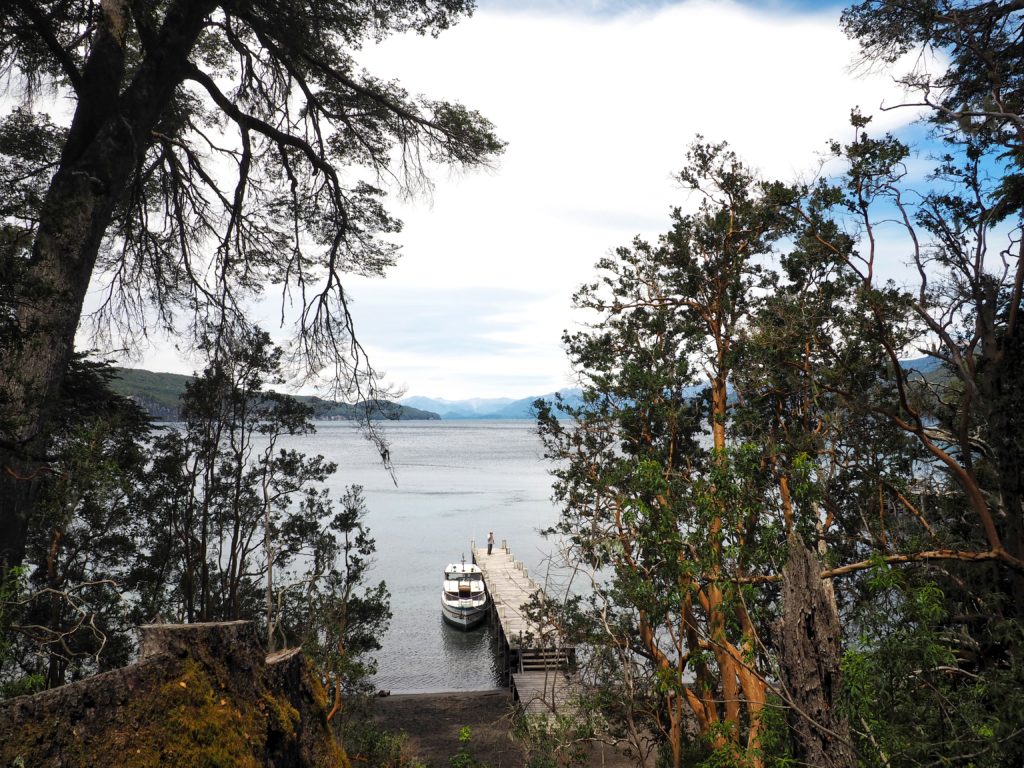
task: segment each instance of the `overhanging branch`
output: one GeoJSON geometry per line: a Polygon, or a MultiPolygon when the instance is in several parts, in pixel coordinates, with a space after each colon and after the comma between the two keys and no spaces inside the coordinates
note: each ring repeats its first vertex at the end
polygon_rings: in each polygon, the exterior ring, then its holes
{"type": "MultiPolygon", "coordinates": [[[[1024,572],[1024,562],[1010,555],[1003,550],[989,550],[979,551],[944,549],[917,552],[894,554],[853,563],[822,571],[821,579],[830,579],[873,568],[882,563],[890,565],[932,561],[950,561],[973,562],[998,561],[1017,571],[1024,572]]],[[[782,574],[767,574],[757,576],[730,578],[731,583],[754,585],[781,582],[782,574]]]]}

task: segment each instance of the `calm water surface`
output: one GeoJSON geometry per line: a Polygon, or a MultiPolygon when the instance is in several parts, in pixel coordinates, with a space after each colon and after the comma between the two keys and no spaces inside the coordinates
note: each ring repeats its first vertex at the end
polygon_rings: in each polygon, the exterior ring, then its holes
{"type": "Polygon", "coordinates": [[[487,626],[465,633],[443,624],[439,608],[443,566],[470,557],[470,539],[484,547],[488,530],[493,530],[499,545],[504,538],[538,583],[544,580],[555,544],[542,538],[537,531],[555,523],[558,511],[551,501],[551,480],[532,421],[427,421],[389,423],[386,428],[396,473],[397,486],[382,467],[376,451],[350,422],[318,422],[317,434],[294,440],[295,447],[309,454],[322,454],[340,467],[330,483],[335,496],[340,496],[346,485],[362,484],[368,510],[367,521],[378,547],[372,580],[385,580],[391,593],[393,618],[380,653],[377,686],[397,693],[489,689],[500,682],[495,627],[487,626]]]}

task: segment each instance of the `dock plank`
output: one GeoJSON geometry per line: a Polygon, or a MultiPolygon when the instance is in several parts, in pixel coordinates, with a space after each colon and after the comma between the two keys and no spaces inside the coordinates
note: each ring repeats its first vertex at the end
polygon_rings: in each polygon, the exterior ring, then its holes
{"type": "Polygon", "coordinates": [[[524,713],[531,715],[543,715],[568,714],[575,710],[577,699],[580,693],[580,686],[576,680],[560,671],[522,672],[512,674],[512,687],[514,695],[524,713]]]}
{"type": "Polygon", "coordinates": [[[553,628],[540,626],[527,616],[527,607],[535,596],[543,594],[540,588],[529,576],[521,562],[517,561],[505,546],[488,555],[484,548],[471,548],[474,563],[480,568],[493,604],[493,611],[500,625],[509,660],[509,682],[524,712],[528,714],[549,716],[555,714],[573,712],[580,689],[579,678],[570,672],[575,660],[575,648],[563,646],[553,628]]]}
{"type": "Polygon", "coordinates": [[[506,549],[496,549],[489,556],[485,548],[473,549],[473,560],[481,569],[489,593],[494,604],[494,609],[510,648],[517,651],[528,637],[538,638],[542,634],[539,626],[528,619],[526,607],[539,588],[506,549]]]}

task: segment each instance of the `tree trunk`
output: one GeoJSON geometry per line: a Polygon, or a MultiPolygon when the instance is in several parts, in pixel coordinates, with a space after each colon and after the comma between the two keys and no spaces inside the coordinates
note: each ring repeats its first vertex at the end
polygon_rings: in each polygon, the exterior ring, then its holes
{"type": "Polygon", "coordinates": [[[822,568],[818,556],[794,532],[788,539],[788,561],[783,572],[783,591],[784,613],[780,631],[780,663],[783,681],[791,702],[790,719],[795,736],[794,755],[799,763],[822,768],[855,768],[857,762],[851,743],[847,719],[834,707],[840,689],[840,633],[838,615],[831,584],[820,577],[822,568]]]}
{"type": "Polygon", "coordinates": [[[113,4],[103,4],[104,20],[94,37],[77,92],[78,102],[63,153],[44,202],[30,258],[17,292],[19,340],[4,352],[0,367],[0,464],[0,565],[10,568],[22,563],[31,516],[42,487],[41,478],[46,471],[53,411],[71,356],[84,300],[103,238],[137,166],[152,142],[151,131],[185,75],[189,54],[214,3],[209,0],[179,0],[169,5],[161,28],[130,83],[124,83],[124,16],[113,4]]]}
{"type": "MultiPolygon", "coordinates": [[[[1002,512],[1001,533],[1003,543],[1010,555],[1024,561],[1024,443],[1018,429],[1019,408],[1024,390],[1024,341],[1019,334],[1007,335],[1000,339],[999,350],[990,350],[979,377],[978,385],[984,396],[987,409],[985,415],[988,427],[986,440],[991,447],[996,470],[999,504],[1002,512]]],[[[1008,569],[1007,577],[1012,615],[1024,619],[1024,574],[1018,570],[1008,569]]]]}
{"type": "Polygon", "coordinates": [[[102,234],[110,220],[114,201],[94,184],[94,169],[87,163],[73,163],[60,169],[51,184],[31,257],[20,292],[32,297],[19,303],[17,317],[21,332],[17,347],[5,354],[0,373],[0,398],[8,410],[4,425],[3,483],[0,487],[0,536],[3,560],[8,567],[22,563],[31,516],[47,473],[53,411],[73,350],[74,338],[102,234]]]}
{"type": "Polygon", "coordinates": [[[27,539],[30,513],[41,490],[46,466],[28,459],[19,451],[0,448],[0,578],[6,575],[9,569],[22,564],[27,539]]]}
{"type": "MultiPolygon", "coordinates": [[[[63,585],[57,563],[65,531],[59,527],[53,530],[48,551],[46,566],[47,578],[46,585],[53,591],[48,597],[48,629],[55,633],[62,634],[64,630],[62,619],[64,606],[61,591],[63,585]]],[[[49,655],[46,682],[46,688],[55,688],[64,685],[67,665],[65,657],[59,652],[60,646],[51,643],[46,646],[49,655]]]]}

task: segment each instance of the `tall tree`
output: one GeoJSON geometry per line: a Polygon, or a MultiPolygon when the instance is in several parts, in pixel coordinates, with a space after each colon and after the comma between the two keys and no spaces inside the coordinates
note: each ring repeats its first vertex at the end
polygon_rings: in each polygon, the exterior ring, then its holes
{"type": "Polygon", "coordinates": [[[365,510],[361,486],[348,487],[341,501],[340,508],[330,521],[324,543],[314,551],[315,566],[306,579],[283,591],[282,632],[290,644],[300,645],[318,668],[329,696],[328,719],[353,714],[352,701],[362,701],[371,688],[369,679],[377,668],[370,654],[381,647],[380,643],[391,617],[388,589],[383,581],[373,585],[367,583],[368,572],[372,565],[375,543],[365,524],[365,510]]]}
{"type": "Polygon", "coordinates": [[[762,279],[761,259],[769,254],[785,220],[776,215],[779,188],[761,184],[725,146],[696,143],[691,150],[680,183],[701,195],[698,211],[688,214],[674,210],[672,229],[654,246],[640,240],[598,264],[603,280],[583,287],[575,298],[576,305],[599,313],[592,330],[565,337],[568,353],[582,380],[586,405],[574,412],[575,426],[566,428],[549,410],[542,411],[541,432],[550,457],[564,463],[554,470],[556,497],[564,503],[559,529],[570,538],[579,559],[610,572],[610,581],[596,592],[612,606],[611,612],[595,604],[595,618],[616,643],[653,667],[660,701],[652,723],[662,733],[674,766],[683,765],[689,717],[694,719],[707,746],[738,765],[762,766],[762,732],[769,687],[759,664],[758,628],[735,580],[765,567],[756,549],[762,527],[771,524],[734,465],[744,458],[731,452],[729,388],[743,324],[749,319],[752,299],[762,279]],[[703,395],[694,401],[691,388],[702,383],[703,395]]]}
{"type": "Polygon", "coordinates": [[[25,151],[0,169],[13,171],[4,184],[31,181],[36,192],[5,213],[2,274],[14,278],[14,289],[1,291],[4,334],[0,370],[0,561],[11,567],[22,560],[28,521],[44,480],[55,400],[69,362],[86,292],[95,274],[107,280],[100,318],[130,341],[145,335],[149,311],[166,327],[177,327],[179,319],[238,318],[247,299],[268,284],[277,286],[286,304],[297,296],[296,349],[308,372],[332,371],[339,395],[375,386],[363,352],[354,336],[341,279],[346,271],[379,275],[394,259],[394,247],[376,237],[400,226],[382,207],[380,189],[347,169],[357,166],[393,176],[409,188],[425,184],[428,162],[479,165],[502,149],[485,118],[457,104],[411,98],[397,83],[383,81],[359,70],[352,55],[362,44],[402,31],[436,35],[472,9],[469,0],[396,1],[383,4],[262,0],[240,3],[199,0],[57,2],[53,0],[14,0],[0,9],[0,62],[27,94],[51,86],[74,106],[68,126],[54,127],[42,116],[20,111],[7,118],[0,135],[29,124],[38,154],[24,171],[25,151]]]}
{"type": "MultiPolygon", "coordinates": [[[[853,282],[836,264],[830,252],[817,238],[797,229],[746,325],[735,364],[733,434],[752,458],[745,468],[758,487],[765,513],[778,522],[778,532],[765,528],[757,545],[782,550],[777,560],[784,567],[768,578],[781,579],[781,612],[768,613],[779,618],[766,641],[779,667],[778,684],[792,730],[792,757],[811,765],[850,766],[857,764],[848,722],[841,700],[841,665],[843,637],[836,592],[830,579],[821,578],[829,563],[864,559],[872,552],[856,542],[874,539],[865,514],[882,498],[905,486],[913,456],[882,420],[867,418],[845,405],[827,386],[841,357],[858,361],[842,370],[844,384],[875,392],[883,381],[877,360],[863,355],[849,335],[853,282]]],[[[819,223],[819,230],[838,231],[833,222],[819,223]]]]}
{"type": "Polygon", "coordinates": [[[949,67],[935,75],[921,67],[901,76],[946,146],[935,171],[938,184],[917,204],[903,180],[906,148],[891,138],[873,139],[864,132],[845,149],[853,164],[847,204],[872,244],[866,258],[851,266],[869,287],[878,283],[872,269],[879,208],[895,209],[902,224],[906,254],[920,276],[909,307],[922,327],[917,346],[944,361],[960,384],[958,392],[947,391],[941,401],[950,411],[947,434],[929,434],[918,412],[906,402],[900,410],[906,425],[946,467],[971,504],[992,555],[1011,567],[1016,613],[1024,615],[1024,447],[1016,420],[1024,363],[1021,319],[1024,297],[1024,269],[1019,232],[1024,219],[1024,73],[1020,40],[1024,30],[1024,9],[1018,1],[978,2],[944,0],[877,2],[873,0],[852,5],[842,16],[847,33],[859,42],[866,61],[893,64],[902,53],[916,50],[948,57],[949,67]],[[980,459],[994,475],[994,494],[988,491],[976,465],[980,459]]]}
{"type": "MultiPolygon", "coordinates": [[[[884,465],[865,474],[877,482],[877,511],[859,527],[870,536],[870,549],[845,546],[844,563],[828,573],[849,573],[886,564],[924,562],[925,567],[884,580],[890,618],[865,620],[863,614],[878,597],[876,576],[856,581],[863,591],[854,605],[873,635],[870,645],[885,649],[882,656],[868,654],[878,677],[874,682],[902,680],[896,669],[912,667],[919,680],[930,679],[928,699],[959,702],[933,724],[912,713],[923,699],[895,683],[882,697],[894,703],[887,716],[868,728],[872,713],[859,709],[863,738],[887,760],[934,759],[951,751],[1013,761],[1021,746],[1016,729],[978,724],[986,707],[1012,712],[1017,698],[995,693],[1020,679],[1021,595],[1024,568],[1018,541],[1022,513],[1019,496],[1019,412],[1009,404],[1019,390],[1017,317],[1021,308],[1019,212],[1014,227],[1005,227],[1005,187],[997,157],[1005,148],[984,145],[972,135],[945,125],[942,154],[927,189],[915,189],[907,179],[908,148],[892,136],[871,137],[868,118],[853,114],[854,141],[833,147],[850,169],[836,186],[823,185],[802,209],[808,236],[822,249],[821,264],[831,264],[850,288],[845,299],[843,338],[826,369],[813,372],[819,386],[836,400],[836,412],[850,412],[869,429],[862,434],[874,445],[883,433],[900,433],[877,453],[884,465]],[[880,279],[881,266],[894,248],[908,260],[915,278],[907,287],[880,279]],[[901,614],[911,617],[917,632],[906,631],[890,619],[901,614]],[[927,355],[923,365],[906,365],[901,358],[913,353],[927,355]],[[896,724],[917,728],[925,737],[909,738],[896,724]],[[913,442],[913,452],[896,446],[913,442]]],[[[853,507],[839,508],[839,519],[856,525],[853,507]]]]}

